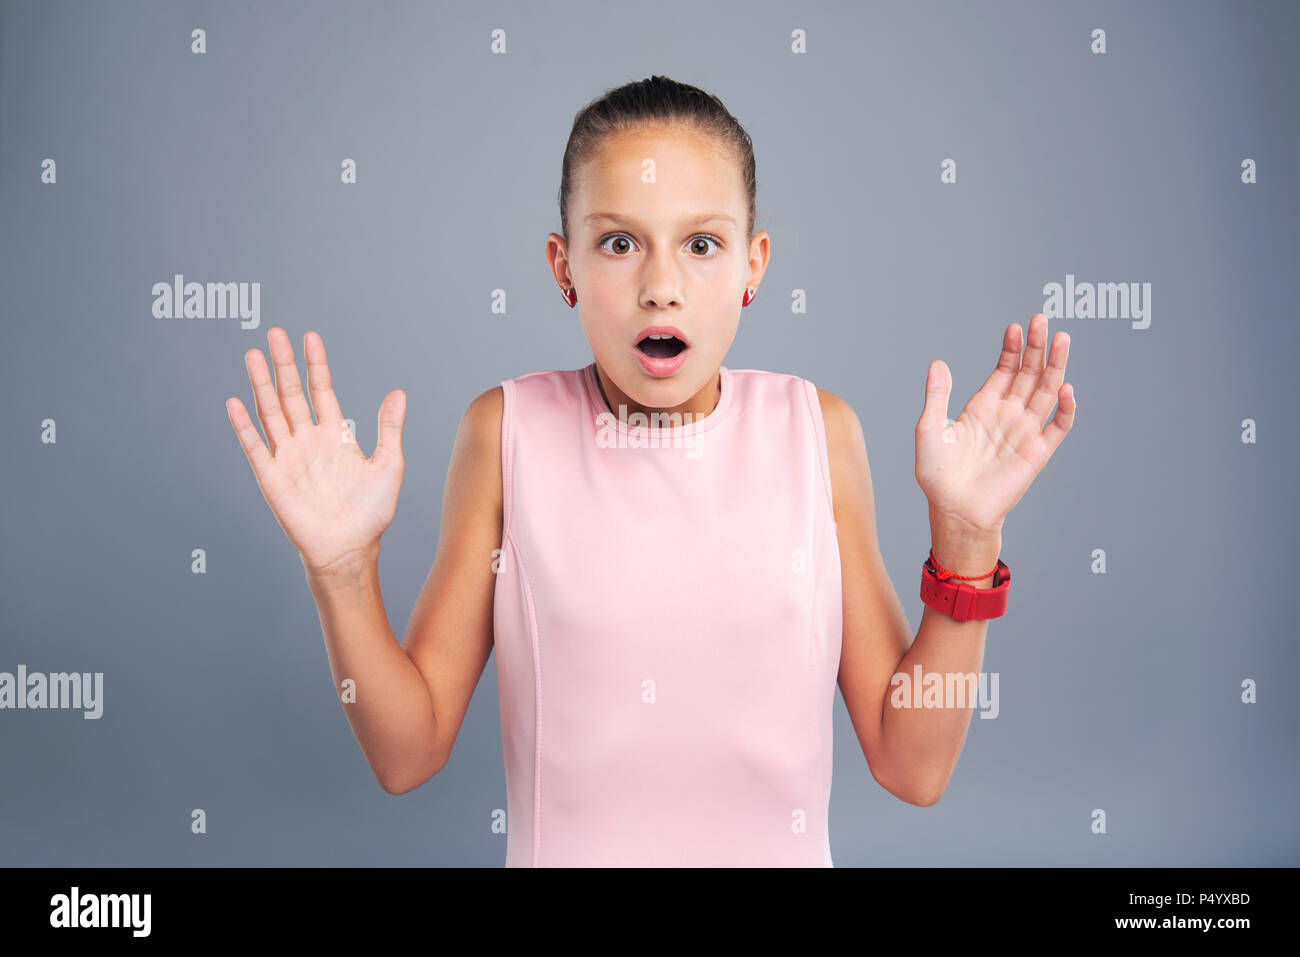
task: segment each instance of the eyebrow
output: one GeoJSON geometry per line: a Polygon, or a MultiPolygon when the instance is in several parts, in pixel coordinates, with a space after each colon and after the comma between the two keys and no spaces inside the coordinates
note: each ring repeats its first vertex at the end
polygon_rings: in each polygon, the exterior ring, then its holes
{"type": "MultiPolygon", "coordinates": [[[[681,224],[685,226],[695,226],[714,221],[725,222],[735,227],[736,223],[735,219],[729,215],[718,213],[710,213],[691,218],[681,224]]],[[[588,225],[596,221],[604,220],[616,223],[628,223],[632,225],[638,225],[635,221],[628,217],[608,212],[599,212],[588,215],[583,222],[588,225]]]]}

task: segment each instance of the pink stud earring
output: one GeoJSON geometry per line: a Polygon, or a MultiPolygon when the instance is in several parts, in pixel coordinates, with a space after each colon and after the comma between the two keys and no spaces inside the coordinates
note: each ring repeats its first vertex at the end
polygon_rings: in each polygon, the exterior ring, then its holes
{"type": "Polygon", "coordinates": [[[576,302],[576,290],[571,288],[567,289],[561,290],[564,299],[571,308],[575,306],[576,302]]]}
{"type": "Polygon", "coordinates": [[[746,288],[742,301],[742,307],[748,305],[753,300],[755,293],[753,289],[746,288]]]}

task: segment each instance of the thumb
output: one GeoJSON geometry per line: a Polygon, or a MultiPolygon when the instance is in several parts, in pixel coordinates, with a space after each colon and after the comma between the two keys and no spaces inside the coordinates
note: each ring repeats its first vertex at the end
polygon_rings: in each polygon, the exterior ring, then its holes
{"type": "Polygon", "coordinates": [[[952,377],[949,369],[942,360],[933,360],[929,365],[926,383],[925,400],[918,427],[921,428],[929,424],[941,426],[948,420],[948,404],[952,386],[952,377]]]}
{"type": "Polygon", "coordinates": [[[385,398],[381,404],[378,415],[378,441],[372,460],[378,464],[399,467],[402,462],[401,437],[405,414],[406,396],[403,390],[393,390],[385,398]]]}

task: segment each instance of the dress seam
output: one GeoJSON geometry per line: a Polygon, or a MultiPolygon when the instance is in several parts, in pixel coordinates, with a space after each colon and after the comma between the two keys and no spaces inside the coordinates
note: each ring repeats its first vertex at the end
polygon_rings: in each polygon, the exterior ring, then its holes
{"type": "Polygon", "coordinates": [[[503,401],[501,427],[501,450],[503,493],[503,511],[502,546],[510,538],[513,498],[513,416],[515,405],[515,382],[507,379],[501,383],[503,394],[503,401]]]}
{"type": "Polygon", "coordinates": [[[826,495],[826,503],[829,509],[833,527],[837,528],[834,518],[833,489],[828,469],[828,449],[824,419],[821,413],[820,405],[815,384],[806,379],[802,379],[805,397],[813,421],[817,452],[818,471],[822,478],[822,485],[826,495]]]}
{"type": "MultiPolygon", "coordinates": [[[[810,552],[812,556],[811,567],[814,576],[810,609],[809,631],[811,636],[810,649],[810,668],[814,717],[813,722],[817,756],[817,781],[815,790],[819,823],[817,833],[824,836],[817,843],[823,846],[829,839],[829,802],[825,779],[823,717],[818,697],[821,687],[818,663],[819,644],[818,640],[819,586],[823,584],[818,536],[818,522],[814,511],[811,524],[810,552]]],[[[812,451],[829,498],[829,479],[824,462],[825,440],[819,408],[813,406],[816,396],[815,386],[806,379],[801,379],[801,386],[806,402],[814,439],[812,451]]],[[[824,847],[818,847],[818,857],[825,863],[824,847]]],[[[832,498],[831,511],[832,524],[834,519],[832,498]]],[[[839,547],[836,540],[830,547],[839,547]]]]}
{"type": "Polygon", "coordinates": [[[543,734],[543,709],[540,652],[540,631],[532,587],[518,544],[511,538],[508,543],[517,564],[520,586],[525,603],[533,665],[535,710],[534,721],[534,748],[532,830],[533,839],[532,866],[541,867],[541,805],[543,734]]]}

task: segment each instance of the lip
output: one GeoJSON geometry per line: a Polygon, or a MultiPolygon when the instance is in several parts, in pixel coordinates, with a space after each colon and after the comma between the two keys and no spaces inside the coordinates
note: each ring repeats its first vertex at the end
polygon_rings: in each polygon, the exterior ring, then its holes
{"type": "Polygon", "coordinates": [[[690,350],[690,346],[684,334],[674,326],[662,325],[655,325],[642,330],[638,335],[633,346],[634,351],[641,366],[648,375],[658,378],[668,377],[678,372],[684,363],[690,350]],[[650,335],[671,335],[685,343],[685,347],[675,356],[658,358],[649,356],[636,347],[650,335]]]}
{"type": "Polygon", "coordinates": [[[689,348],[690,344],[689,341],[681,331],[676,327],[668,325],[656,325],[645,328],[641,331],[633,342],[634,347],[646,338],[652,335],[670,335],[682,341],[689,348]]]}

